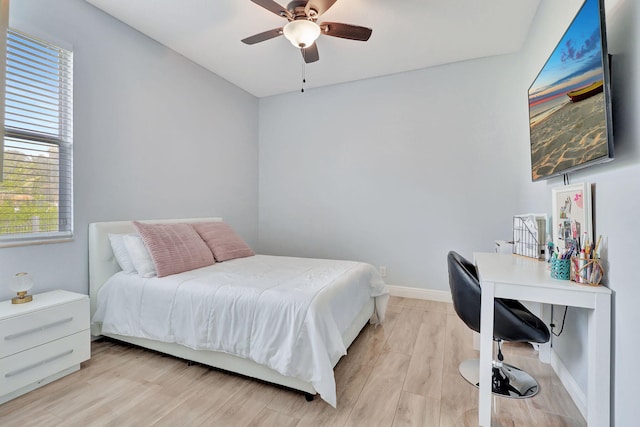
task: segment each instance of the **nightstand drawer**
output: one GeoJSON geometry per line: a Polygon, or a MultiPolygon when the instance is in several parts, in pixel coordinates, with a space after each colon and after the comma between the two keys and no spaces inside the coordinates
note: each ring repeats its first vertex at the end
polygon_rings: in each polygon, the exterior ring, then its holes
{"type": "Polygon", "coordinates": [[[82,299],[31,312],[27,315],[16,316],[0,321],[0,358],[14,354],[77,332],[86,329],[89,322],[89,303],[88,298],[82,299]]]}
{"type": "Polygon", "coordinates": [[[13,355],[0,360],[0,395],[6,394],[25,386],[39,381],[49,376],[89,359],[90,355],[90,333],[88,329],[77,333],[13,355]]]}

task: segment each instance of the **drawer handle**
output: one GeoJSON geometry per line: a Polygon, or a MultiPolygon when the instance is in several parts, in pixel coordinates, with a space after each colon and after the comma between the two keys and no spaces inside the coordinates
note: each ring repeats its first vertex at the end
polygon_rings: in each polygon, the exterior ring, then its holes
{"type": "Polygon", "coordinates": [[[46,330],[47,329],[62,325],[68,323],[72,322],[74,318],[72,316],[68,318],[62,319],[42,326],[35,328],[27,330],[14,334],[5,336],[4,340],[8,341],[28,335],[46,330]]]}
{"type": "Polygon", "coordinates": [[[10,378],[32,369],[49,363],[66,356],[72,354],[74,350],[72,349],[54,356],[48,358],[38,362],[24,367],[14,371],[9,372],[5,374],[5,378],[10,378]]]}

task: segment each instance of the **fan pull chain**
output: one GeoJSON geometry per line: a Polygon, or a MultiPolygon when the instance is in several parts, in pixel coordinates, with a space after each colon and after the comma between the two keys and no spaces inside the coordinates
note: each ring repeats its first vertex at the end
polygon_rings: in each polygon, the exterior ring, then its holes
{"type": "Polygon", "coordinates": [[[301,93],[304,93],[304,86],[306,82],[305,70],[306,58],[306,53],[305,49],[302,49],[302,54],[303,58],[302,65],[302,84],[301,93]]]}

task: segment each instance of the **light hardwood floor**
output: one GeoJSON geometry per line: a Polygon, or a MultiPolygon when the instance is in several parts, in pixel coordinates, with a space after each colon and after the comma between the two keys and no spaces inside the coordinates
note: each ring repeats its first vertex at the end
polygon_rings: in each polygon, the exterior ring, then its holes
{"type": "MultiPolygon", "coordinates": [[[[108,341],[100,341],[92,343],[92,359],[83,364],[80,371],[4,404],[0,406],[0,426],[268,426],[437,426],[446,427],[477,426],[477,390],[462,379],[456,368],[462,360],[479,357],[472,347],[472,333],[457,317],[450,304],[392,297],[388,309],[387,320],[383,326],[365,328],[335,369],[339,407],[335,410],[319,398],[307,403],[300,393],[197,365],[188,366],[185,361],[108,341]]],[[[498,399],[493,421],[495,426],[585,426],[585,422],[550,367],[539,362],[536,353],[527,345],[505,344],[505,360],[532,373],[541,383],[541,392],[534,398],[523,400],[498,399]]]]}

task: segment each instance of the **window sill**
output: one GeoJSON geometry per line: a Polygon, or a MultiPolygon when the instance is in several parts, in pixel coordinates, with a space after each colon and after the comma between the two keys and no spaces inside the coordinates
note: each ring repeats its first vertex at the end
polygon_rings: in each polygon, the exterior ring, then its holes
{"type": "Polygon", "coordinates": [[[69,242],[74,240],[72,234],[57,234],[53,236],[46,236],[44,235],[29,237],[20,236],[22,237],[0,237],[0,248],[24,246],[48,244],[69,242]]]}

